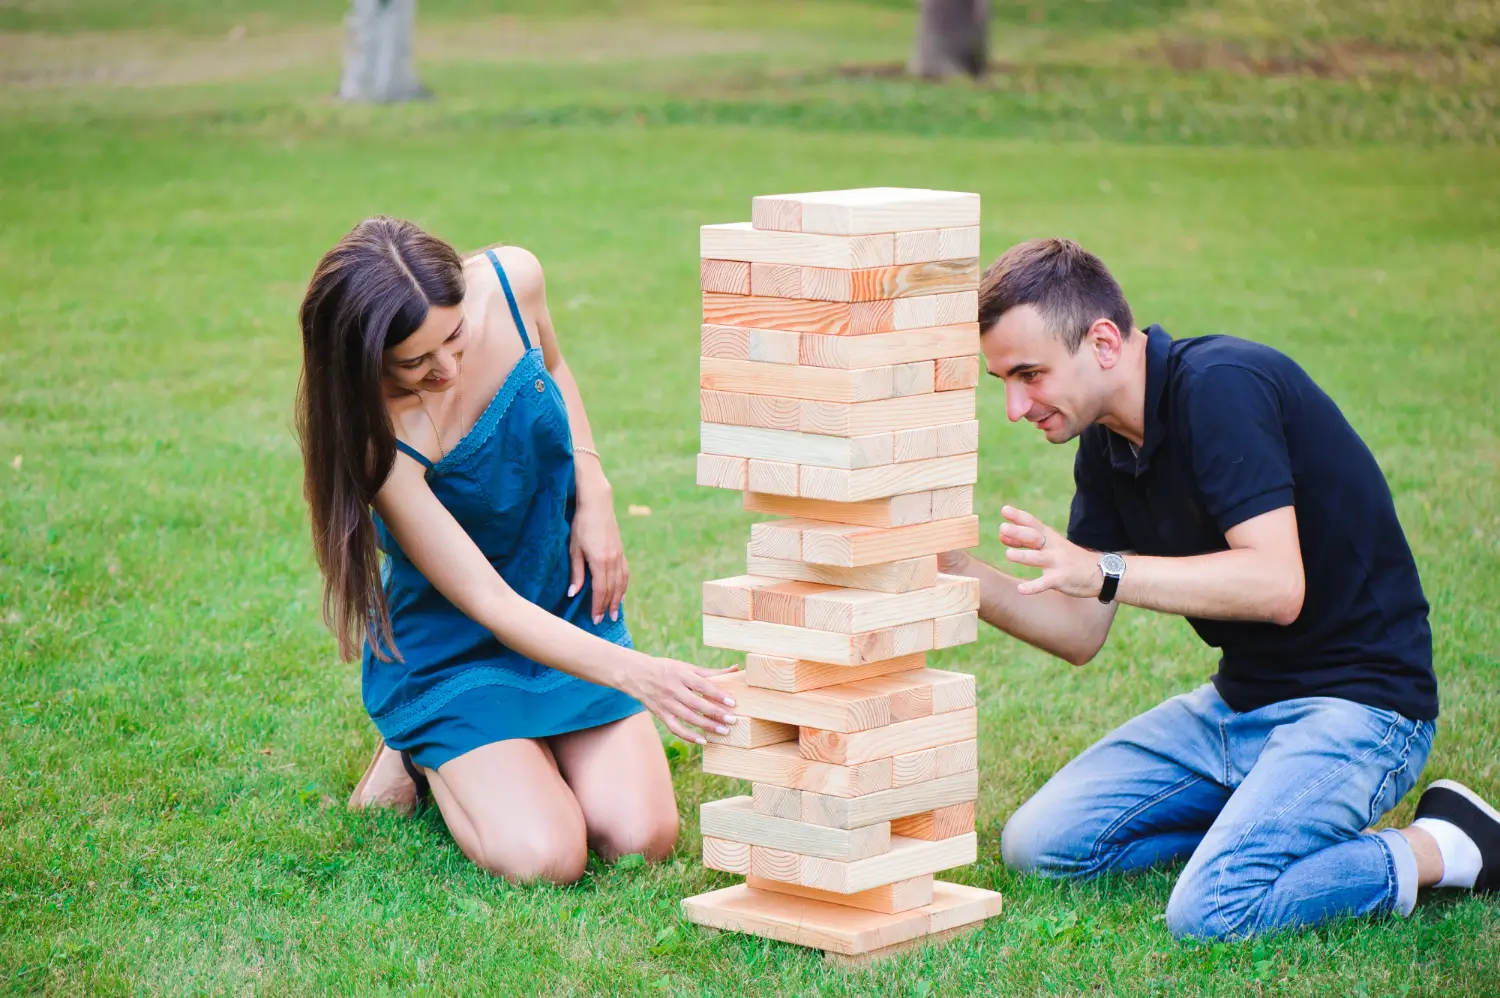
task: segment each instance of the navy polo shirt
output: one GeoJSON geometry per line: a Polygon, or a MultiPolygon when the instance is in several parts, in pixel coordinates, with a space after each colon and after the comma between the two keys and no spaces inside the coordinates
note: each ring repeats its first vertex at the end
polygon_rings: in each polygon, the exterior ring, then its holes
{"type": "Polygon", "coordinates": [[[1173,340],[1158,325],[1148,328],[1144,440],[1138,454],[1122,436],[1095,424],[1081,435],[1075,461],[1075,492],[1068,531],[1069,540],[1091,549],[1161,556],[1190,556],[1226,550],[1225,531],[1257,515],[1289,505],[1295,508],[1306,586],[1299,619],[1285,627],[1268,623],[1187,618],[1202,639],[1222,652],[1214,686],[1232,710],[1247,711],[1292,698],[1328,695],[1394,711],[1414,720],[1434,720],[1439,710],[1427,602],[1385,478],[1372,454],[1328,395],[1288,356],[1263,345],[1223,335],[1173,340]]]}

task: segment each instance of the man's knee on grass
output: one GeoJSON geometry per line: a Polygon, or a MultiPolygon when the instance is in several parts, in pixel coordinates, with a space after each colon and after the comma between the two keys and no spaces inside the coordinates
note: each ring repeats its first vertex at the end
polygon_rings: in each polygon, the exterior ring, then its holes
{"type": "Polygon", "coordinates": [[[1077,829],[1069,826],[1067,813],[1039,795],[1025,802],[1008,820],[1002,832],[1001,848],[1003,861],[1010,869],[1020,872],[1056,877],[1086,876],[1094,872],[1091,860],[1092,846],[1084,840],[1077,829]]]}

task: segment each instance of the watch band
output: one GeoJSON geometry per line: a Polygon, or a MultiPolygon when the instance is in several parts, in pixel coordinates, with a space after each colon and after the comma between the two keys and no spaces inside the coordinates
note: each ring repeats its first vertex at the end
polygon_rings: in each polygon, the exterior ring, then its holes
{"type": "Polygon", "coordinates": [[[1104,574],[1100,592],[1098,598],[1101,603],[1106,604],[1113,602],[1118,586],[1120,580],[1120,576],[1104,574]]]}

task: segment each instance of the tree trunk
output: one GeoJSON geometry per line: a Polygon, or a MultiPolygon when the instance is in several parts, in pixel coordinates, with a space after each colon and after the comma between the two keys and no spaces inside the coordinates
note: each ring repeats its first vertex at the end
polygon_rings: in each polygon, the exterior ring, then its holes
{"type": "Polygon", "coordinates": [[[989,12],[988,0],[920,0],[920,22],[909,66],[911,74],[931,79],[940,79],[960,74],[976,78],[983,75],[987,66],[987,43],[989,12]]]}
{"type": "Polygon", "coordinates": [[[346,36],[343,73],[339,95],[342,100],[386,103],[401,102],[430,96],[430,92],[417,80],[413,63],[413,37],[415,24],[416,0],[352,0],[346,19],[346,36]]]}

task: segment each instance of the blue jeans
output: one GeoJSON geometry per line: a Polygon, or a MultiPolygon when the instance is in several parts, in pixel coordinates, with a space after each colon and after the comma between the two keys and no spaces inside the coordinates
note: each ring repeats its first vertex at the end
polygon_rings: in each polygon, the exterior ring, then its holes
{"type": "Polygon", "coordinates": [[[1011,817],[1002,835],[1003,860],[1014,869],[1064,877],[1086,877],[1109,871],[1129,871],[1188,857],[1167,905],[1167,926],[1175,937],[1234,939],[1345,916],[1409,912],[1416,901],[1416,860],[1404,837],[1392,830],[1364,833],[1414,786],[1425,764],[1436,727],[1433,721],[1413,721],[1396,713],[1330,697],[1294,699],[1244,713],[1232,712],[1210,684],[1170,700],[1119,727],[1065,766],[1011,817]]]}

